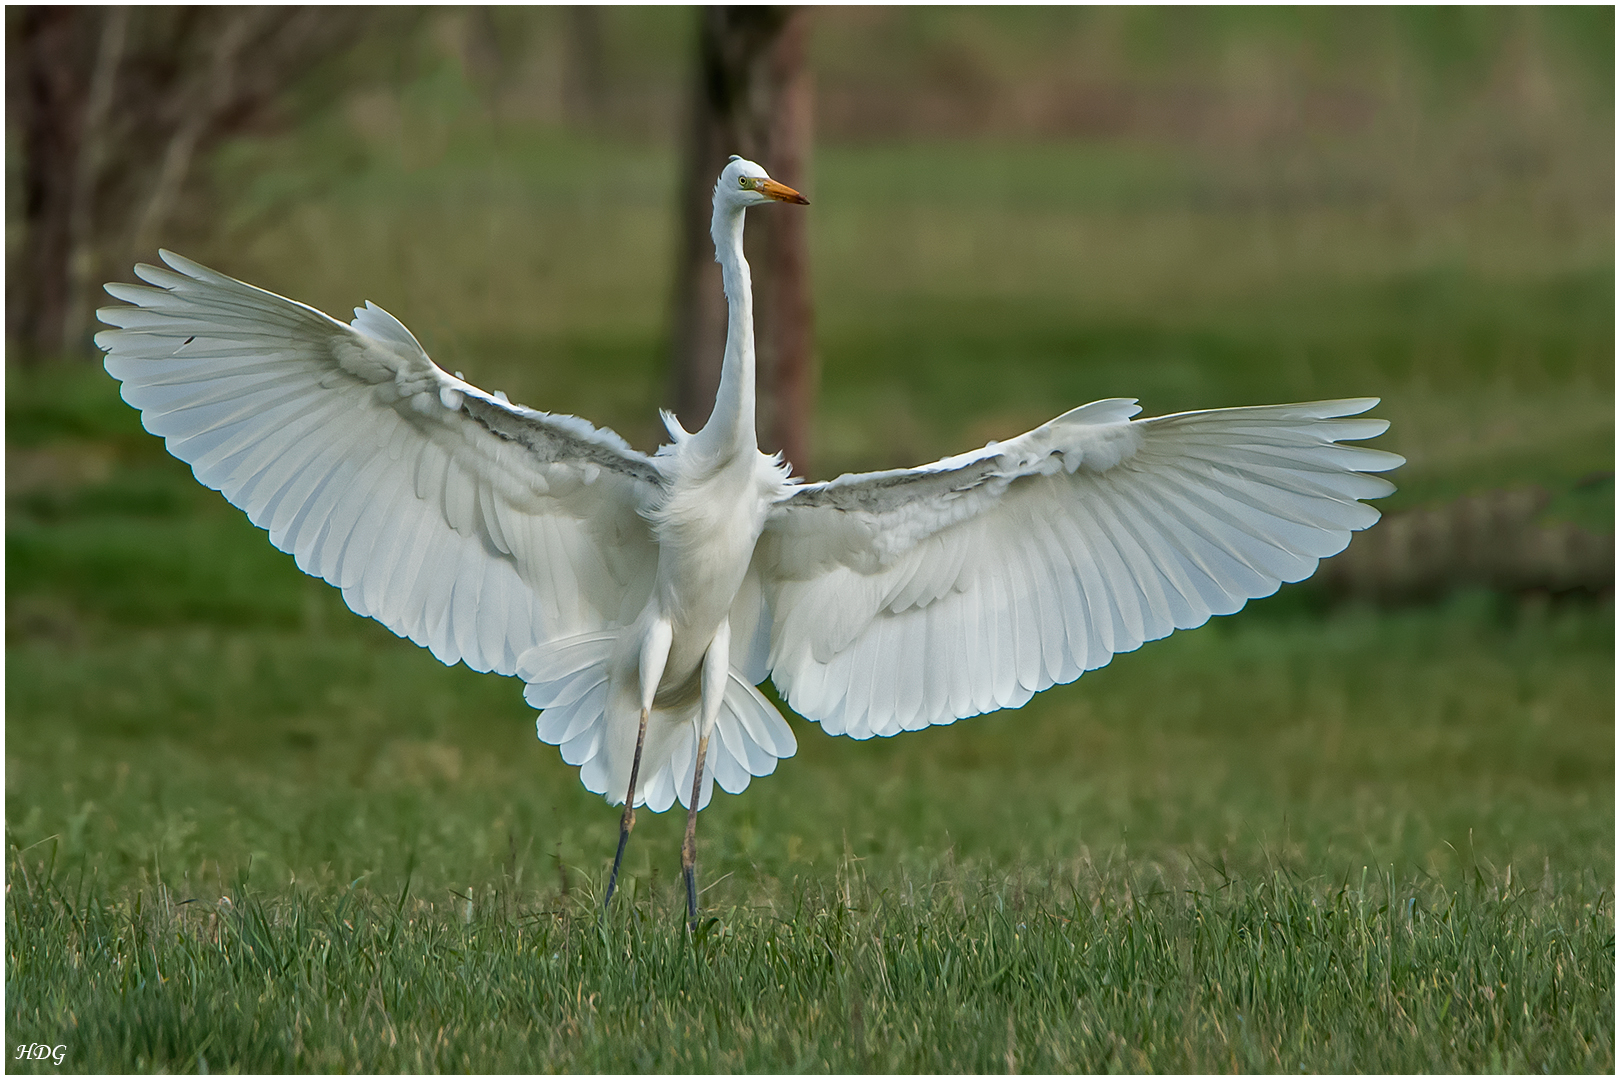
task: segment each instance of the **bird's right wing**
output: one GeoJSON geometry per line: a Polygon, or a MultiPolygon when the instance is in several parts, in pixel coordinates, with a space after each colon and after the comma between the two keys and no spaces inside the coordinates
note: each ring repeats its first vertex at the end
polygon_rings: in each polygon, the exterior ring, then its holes
{"type": "Polygon", "coordinates": [[[524,650],[559,638],[617,626],[633,618],[649,591],[657,557],[655,543],[640,513],[662,487],[658,466],[614,434],[572,417],[535,412],[486,393],[436,367],[404,325],[373,304],[357,310],[352,325],[164,251],[168,269],[142,264],[135,272],[150,285],[108,284],[108,293],[135,306],[102,308],[98,318],[114,327],[95,336],[126,401],[141,411],[143,424],[207,486],[221,491],[305,571],[338,586],[351,609],[430,649],[439,660],[512,675],[524,650]]]}
{"type": "Polygon", "coordinates": [[[1082,406],[1014,439],[918,468],[850,476],[795,488],[772,509],[752,567],[769,608],[770,676],[793,708],[831,732],[865,739],[1024,703],[1035,693],[1179,628],[1193,627],[1306,576],[1380,515],[1360,500],[1388,495],[1393,485],[1369,474],[1400,465],[1398,455],[1340,442],[1377,436],[1388,423],[1352,417],[1376,404],[1372,399],[1205,411],[1137,420],[1134,401],[1113,399],[1082,406]]]}

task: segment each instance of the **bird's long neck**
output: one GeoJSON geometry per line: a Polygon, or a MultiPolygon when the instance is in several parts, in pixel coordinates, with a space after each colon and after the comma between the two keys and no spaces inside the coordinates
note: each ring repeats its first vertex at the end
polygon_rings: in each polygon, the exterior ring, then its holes
{"type": "Polygon", "coordinates": [[[711,227],[728,307],[728,329],[717,396],[708,421],[695,436],[699,448],[709,453],[728,454],[757,450],[756,419],[756,372],[750,271],[743,253],[744,208],[724,205],[716,197],[711,227]]]}

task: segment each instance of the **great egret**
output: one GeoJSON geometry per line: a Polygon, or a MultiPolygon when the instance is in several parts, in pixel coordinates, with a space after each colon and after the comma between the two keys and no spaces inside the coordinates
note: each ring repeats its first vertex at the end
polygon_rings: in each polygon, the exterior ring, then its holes
{"type": "Polygon", "coordinates": [[[1306,576],[1380,515],[1363,501],[1394,491],[1377,473],[1403,464],[1398,455],[1340,443],[1381,435],[1388,422],[1358,418],[1377,398],[1182,413],[1140,420],[1134,399],[1106,399],[1076,408],[1021,436],[927,465],[802,484],[756,445],[751,283],[741,244],[747,207],[808,201],[753,162],[733,157],[714,187],[712,231],[730,313],[721,380],[710,420],[694,434],[663,413],[671,441],[651,457],[580,419],[518,407],[438,368],[403,324],[369,301],[348,324],[170,253],[134,272],[149,285],[107,284],[107,292],[132,306],[102,308],[98,346],[146,428],[296,558],[299,568],[340,588],[348,605],[452,664],[524,678],[541,740],[558,745],[587,788],[625,806],[608,899],[639,804],[661,813],[679,799],[689,810],[681,857],[690,918],[695,919],[695,818],[716,784],[735,794],[797,750],[793,731],[756,687],[769,676],[792,708],[828,732],[865,740],[1012,706],[1175,629],[1194,627],[1306,576]]]}

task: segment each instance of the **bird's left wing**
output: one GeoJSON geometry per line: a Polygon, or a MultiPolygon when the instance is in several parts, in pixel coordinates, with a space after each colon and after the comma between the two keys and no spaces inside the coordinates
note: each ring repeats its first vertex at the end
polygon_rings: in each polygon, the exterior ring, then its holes
{"type": "Polygon", "coordinates": [[[513,675],[525,650],[562,637],[603,630],[631,619],[647,594],[656,564],[656,546],[640,513],[663,483],[657,465],[613,434],[573,417],[547,414],[513,405],[437,368],[407,329],[375,304],[358,309],[352,325],[164,251],[169,269],[141,264],[135,271],[148,285],[109,284],[107,292],[133,306],[102,308],[98,317],[113,328],[95,336],[124,397],[203,484],[222,492],[305,571],[338,586],[350,608],[429,648],[442,662],[513,675]]]}
{"type": "Polygon", "coordinates": [[[1352,532],[1372,525],[1380,514],[1359,500],[1388,495],[1394,486],[1367,473],[1393,469],[1404,459],[1382,451],[1339,443],[1381,435],[1387,421],[1350,418],[1371,408],[1376,398],[1208,411],[1137,420],[1135,401],[1114,398],[1079,407],[1020,437],[915,469],[855,475],[797,487],[772,509],[753,566],[768,607],[771,677],[792,707],[830,732],[865,739],[1024,703],[1036,692],[1106,664],[1113,655],[1224,613],[1313,573],[1319,559],[1342,551],[1352,532]]]}

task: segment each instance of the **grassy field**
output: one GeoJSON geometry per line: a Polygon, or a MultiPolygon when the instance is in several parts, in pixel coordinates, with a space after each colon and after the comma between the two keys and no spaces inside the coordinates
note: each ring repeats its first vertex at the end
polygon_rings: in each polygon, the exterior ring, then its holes
{"type": "MultiPolygon", "coordinates": [[[[597,914],[618,819],[535,735],[518,683],[450,668],[349,611],[161,449],[98,369],[64,364],[7,371],[6,1022],[10,1044],[66,1045],[62,1070],[1609,1071],[1614,1070],[1613,600],[1462,592],[1428,607],[1362,608],[1303,586],[1127,656],[1018,710],[868,744],[829,738],[795,718],[801,752],[740,796],[717,798],[698,825],[706,923],[694,941],[681,930],[677,815],[642,815],[628,853],[621,904],[597,914]]],[[[826,148],[817,158],[811,217],[823,386],[814,474],[913,463],[1013,433],[1084,399],[1139,395],[1150,410],[1375,393],[1395,428],[1378,444],[1408,455],[1393,509],[1533,481],[1562,496],[1554,511],[1612,529],[1613,418],[1612,134],[1607,147],[1485,158],[1444,140],[1334,145],[1292,163],[1138,144],[922,142],[826,148]]],[[[369,296],[410,324],[441,364],[527,404],[584,415],[652,446],[670,261],[673,158],[657,148],[481,123],[428,84],[415,104],[356,108],[213,159],[229,212],[186,253],[337,313],[369,296]]]]}
{"type": "Polygon", "coordinates": [[[198,506],[182,470],[162,467],[137,506],[80,510],[79,594],[43,558],[25,562],[14,510],[12,581],[55,579],[65,610],[100,610],[86,620],[30,609],[32,635],[8,649],[8,1029],[14,1041],[65,1042],[76,1070],[976,1069],[1608,1070],[1613,1064],[1612,607],[1580,603],[1522,604],[1482,594],[1408,611],[1327,610],[1290,595],[1131,655],[1026,707],[911,738],[855,744],[800,726],[800,756],[704,814],[699,838],[710,923],[693,946],[681,932],[677,815],[644,816],[630,849],[623,900],[605,920],[595,911],[617,820],[533,734],[513,683],[452,669],[346,613],[324,587],[300,577],[229,512],[198,506]]]}

